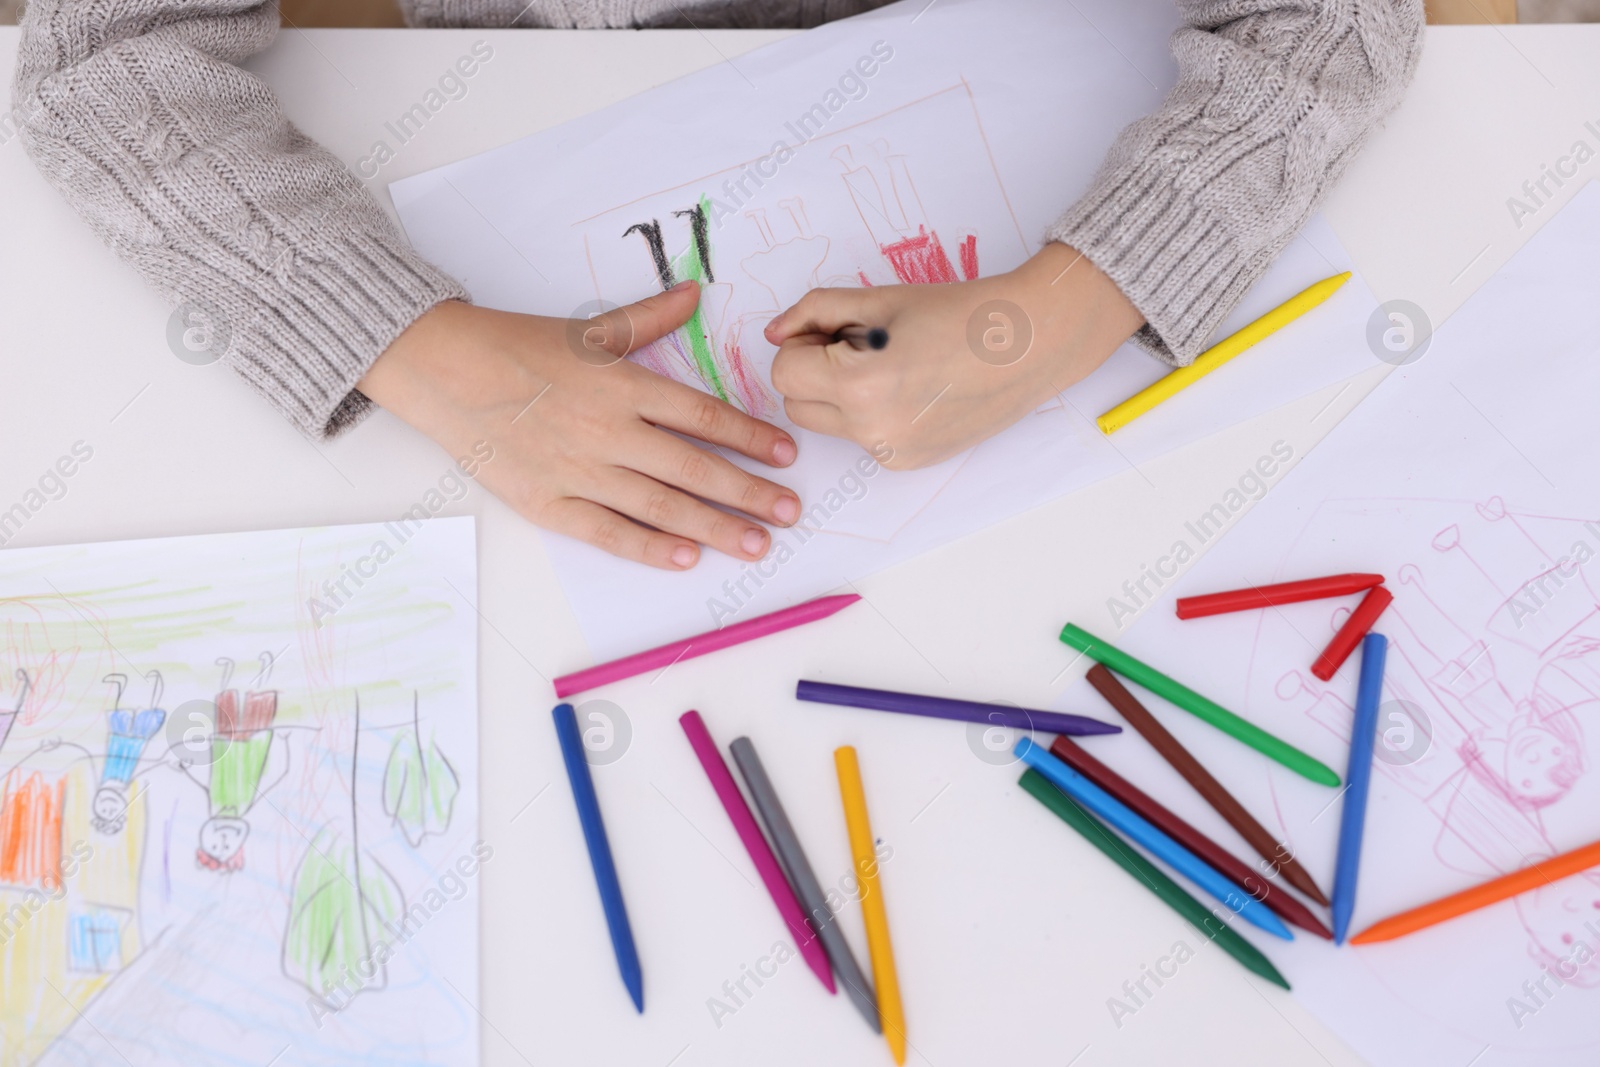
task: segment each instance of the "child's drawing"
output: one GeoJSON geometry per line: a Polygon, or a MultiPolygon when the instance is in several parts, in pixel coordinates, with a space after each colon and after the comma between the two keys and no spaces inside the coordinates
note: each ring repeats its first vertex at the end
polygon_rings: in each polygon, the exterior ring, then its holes
{"type": "Polygon", "coordinates": [[[747,226],[735,230],[741,247],[753,249],[739,260],[740,278],[718,282],[708,219],[736,213],[706,190],[687,208],[672,211],[667,221],[685,250],[674,257],[668,253],[668,236],[659,216],[630,224],[620,233],[625,242],[638,242],[663,290],[689,278],[702,287],[701,307],[681,329],[646,346],[633,358],[661,374],[698,386],[758,417],[771,418],[779,411],[776,399],[751,354],[769,350],[760,327],[812,287],[947,283],[978,278],[978,234],[959,230],[955,246],[959,272],[917,193],[906,156],[894,152],[886,139],[845,141],[828,156],[837,170],[833,183],[837,207],[848,206],[847,225],[836,255],[834,240],[813,230],[803,197],[779,198],[773,206],[751,206],[739,213],[747,226]]]}
{"type": "Polygon", "coordinates": [[[398,922],[405,911],[404,895],[398,883],[374,854],[362,850],[359,830],[360,814],[356,801],[360,768],[358,756],[361,728],[359,694],[352,695],[352,745],[349,772],[350,806],[321,828],[310,841],[293,878],[283,950],[284,973],[318,996],[338,992],[346,997],[386,987],[388,970],[376,947],[382,931],[398,922]],[[353,991],[346,984],[353,975],[361,980],[353,991]]]}
{"type": "MultiPolygon", "coordinates": [[[[645,346],[629,357],[653,371],[704,390],[751,414],[797,432],[822,469],[791,472],[791,486],[805,498],[824,495],[860,454],[856,446],[821,439],[789,425],[769,374],[775,349],[762,335],[766,323],[813,288],[956,282],[1017,265],[1033,250],[1020,230],[1006,191],[988,159],[986,137],[967,86],[960,84],[877,116],[828,132],[784,153],[735,164],[691,182],[643,196],[578,222],[596,299],[621,305],[690,278],[701,285],[700,307],[683,327],[645,346]],[[952,158],[973,164],[952,169],[952,158]]],[[[823,536],[887,542],[937,496],[954,471],[908,472],[820,526],[823,536]]]]}
{"type": "Polygon", "coordinates": [[[477,886],[442,897],[436,879],[468,855],[475,871],[488,849],[476,842],[475,610],[460,592],[476,589],[470,519],[435,519],[414,533],[331,619],[310,610],[310,593],[391,535],[380,525],[0,552],[0,672],[10,680],[0,715],[0,1067],[28,1065],[317,1062],[465,1065],[478,1063],[476,999],[477,886]],[[240,651],[255,667],[248,684],[233,684],[240,651]]]}
{"type": "Polygon", "coordinates": [[[383,784],[384,809],[402,830],[408,842],[415,848],[428,836],[444,833],[449,827],[460,785],[459,776],[431,734],[425,746],[421,731],[418,694],[413,693],[413,715],[409,728],[400,730],[390,748],[383,784]]]}
{"type": "Polygon", "coordinates": [[[166,721],[166,713],[160,706],[162,679],[158,669],[148,673],[152,688],[149,706],[136,711],[121,706],[127,679],[123,674],[110,674],[103,680],[114,686],[115,693],[108,716],[106,750],[98,787],[92,803],[91,823],[99,833],[110,835],[120,832],[125,823],[130,791],[147,747],[166,721]]]}
{"type": "Polygon", "coordinates": [[[221,873],[236,872],[244,867],[244,846],[251,830],[247,818],[260,799],[288,775],[289,738],[274,731],[278,708],[278,692],[257,687],[265,686],[274,664],[270,653],[262,653],[261,670],[241,702],[239,692],[228,687],[234,667],[232,660],[222,659],[223,676],[216,699],[216,726],[209,740],[209,759],[202,775],[187,760],[181,763],[182,769],[206,792],[210,815],[200,828],[196,863],[205,869],[221,873]],[[278,765],[277,772],[263,782],[270,762],[278,765]]]}

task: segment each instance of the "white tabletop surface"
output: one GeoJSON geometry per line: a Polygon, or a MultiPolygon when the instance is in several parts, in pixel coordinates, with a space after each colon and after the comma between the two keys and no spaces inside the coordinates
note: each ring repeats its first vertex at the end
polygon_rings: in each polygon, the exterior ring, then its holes
{"type": "MultiPolygon", "coordinates": [[[[1203,950],[1134,1015],[1114,1023],[1106,1001],[1192,930],[1018,792],[1016,771],[977,759],[959,727],[794,704],[791,683],[803,673],[1040,707],[1071,680],[1055,631],[1068,617],[1098,618],[1106,599],[1278,439],[1302,455],[1379,379],[1375,371],[859,584],[868,603],[816,626],[601,691],[627,712],[633,735],[626,755],[597,773],[644,963],[649,1012],[635,1017],[618,981],[549,721],[550,677],[590,662],[536,532],[477,488],[451,512],[477,515],[481,565],[482,835],[497,851],[480,880],[485,1064],[879,1064],[891,1061],[842,999],[832,1004],[802,966],[785,966],[718,1026],[706,1002],[771,950],[782,931],[673,721],[698,706],[724,741],[747,731],[760,746],[825,884],[849,869],[830,754],[839,743],[859,747],[877,835],[895,850],[883,869],[913,1050],[909,1062],[944,1067],[984,1064],[1228,1063],[1285,1065],[1357,1062],[1349,1050],[1286,994],[1253,980],[1217,951],[1203,950]]],[[[169,308],[108,254],[35,173],[6,121],[0,124],[0,500],[13,500],[79,438],[96,450],[65,496],[31,518],[11,546],[378,520],[399,515],[447,468],[446,454],[384,413],[332,446],[309,445],[223,369],[179,362],[164,342],[169,308]]],[[[1441,322],[1556,209],[1548,205],[1519,230],[1504,202],[1600,118],[1600,26],[1432,28],[1415,87],[1331,195],[1325,210],[1379,299],[1409,298],[1441,322]]],[[[492,41],[496,58],[378,175],[374,187],[546,127],[776,39],[772,32],[333,31],[288,32],[251,65],[274,86],[293,120],[351,164],[479,37],[492,41]]],[[[18,31],[0,28],[0,80],[9,85],[18,31]]],[[[843,913],[848,936],[865,945],[854,907],[843,913]]]]}

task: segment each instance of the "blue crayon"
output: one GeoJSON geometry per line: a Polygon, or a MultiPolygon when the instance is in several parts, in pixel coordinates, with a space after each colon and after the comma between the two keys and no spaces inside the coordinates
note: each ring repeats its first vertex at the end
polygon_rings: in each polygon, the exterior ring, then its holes
{"type": "Polygon", "coordinates": [[[642,973],[617,874],[573,706],[564,702],[553,709],[553,719],[594,873],[617,961],[625,986],[638,1011],[643,1012],[642,973]]]}
{"type": "Polygon", "coordinates": [[[1235,884],[1169,836],[1029,738],[1023,737],[1014,748],[1014,754],[1080,805],[1112,826],[1223,903],[1234,912],[1255,926],[1285,940],[1293,940],[1293,934],[1277,916],[1235,884]]]}
{"type": "Polygon", "coordinates": [[[1381,701],[1387,642],[1382,634],[1368,633],[1363,641],[1357,697],[1352,726],[1347,782],[1342,811],[1331,905],[1335,944],[1345,943],[1354,910],[1374,751],[1379,706],[1381,701]]]}

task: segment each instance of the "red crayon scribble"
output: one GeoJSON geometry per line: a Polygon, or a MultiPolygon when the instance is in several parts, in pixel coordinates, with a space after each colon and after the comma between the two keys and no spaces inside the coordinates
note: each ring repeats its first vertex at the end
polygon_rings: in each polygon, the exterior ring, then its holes
{"type": "Polygon", "coordinates": [[[927,231],[925,227],[919,226],[917,235],[881,246],[881,251],[891,264],[900,283],[907,284],[952,283],[958,281],[957,274],[936,233],[927,231]]]}
{"type": "Polygon", "coordinates": [[[872,287],[873,284],[867,276],[865,272],[858,270],[858,277],[863,287],[872,287]]]}
{"type": "Polygon", "coordinates": [[[963,277],[969,281],[976,279],[978,275],[977,240],[977,234],[967,234],[964,239],[959,249],[959,256],[963,277]]]}
{"type": "Polygon", "coordinates": [[[277,710],[277,692],[273,690],[263,691],[250,691],[246,693],[243,713],[239,711],[237,690],[229,690],[219,694],[217,701],[217,732],[220,737],[236,740],[244,740],[273,727],[277,710]]]}
{"type": "Polygon", "coordinates": [[[62,819],[65,785],[63,778],[48,786],[38,771],[21,782],[21,770],[12,770],[0,788],[0,883],[54,889],[59,883],[62,819]]]}
{"type": "Polygon", "coordinates": [[[744,355],[736,333],[723,347],[727,360],[727,369],[735,395],[741,402],[748,414],[758,418],[769,416],[775,412],[775,405],[744,355]]]}

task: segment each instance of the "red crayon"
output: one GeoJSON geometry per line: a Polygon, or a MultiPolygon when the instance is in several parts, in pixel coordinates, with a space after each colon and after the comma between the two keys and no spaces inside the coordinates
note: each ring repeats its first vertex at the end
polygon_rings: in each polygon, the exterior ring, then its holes
{"type": "Polygon", "coordinates": [[[1282,918],[1320,937],[1331,940],[1333,935],[1308,908],[1281,889],[1277,890],[1244,863],[1068,738],[1058,735],[1050,752],[1188,849],[1282,918]]]}
{"type": "Polygon", "coordinates": [[[1385,586],[1379,585],[1372,588],[1352,612],[1344,624],[1313,664],[1312,673],[1321,680],[1328,682],[1360,642],[1394,598],[1385,586]]]}
{"type": "Polygon", "coordinates": [[[1380,574],[1351,573],[1181,598],[1176,601],[1176,612],[1180,620],[1334,597],[1363,591],[1382,584],[1384,578],[1380,574]]]}

